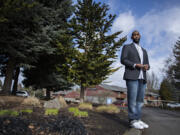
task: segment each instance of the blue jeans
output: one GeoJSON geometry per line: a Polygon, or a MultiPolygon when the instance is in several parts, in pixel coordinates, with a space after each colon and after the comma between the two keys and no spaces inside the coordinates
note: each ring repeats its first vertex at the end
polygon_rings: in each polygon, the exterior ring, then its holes
{"type": "Polygon", "coordinates": [[[146,85],[146,83],[143,83],[143,80],[126,80],[127,91],[128,105],[128,117],[130,121],[133,120],[140,120],[141,118],[141,110],[144,103],[144,97],[146,85]]]}

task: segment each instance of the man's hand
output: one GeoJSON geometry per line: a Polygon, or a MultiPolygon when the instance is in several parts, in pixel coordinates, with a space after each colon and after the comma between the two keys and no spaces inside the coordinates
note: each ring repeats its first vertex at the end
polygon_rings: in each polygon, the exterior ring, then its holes
{"type": "Polygon", "coordinates": [[[148,70],[149,68],[148,64],[143,65],[144,67],[143,68],[144,70],[148,70]]]}
{"type": "Polygon", "coordinates": [[[144,65],[142,64],[136,64],[135,66],[138,68],[144,68],[144,65]]]}
{"type": "Polygon", "coordinates": [[[148,64],[142,65],[144,64],[138,64],[134,65],[138,68],[141,68],[146,71],[147,70],[149,69],[149,65],[148,64]]]}

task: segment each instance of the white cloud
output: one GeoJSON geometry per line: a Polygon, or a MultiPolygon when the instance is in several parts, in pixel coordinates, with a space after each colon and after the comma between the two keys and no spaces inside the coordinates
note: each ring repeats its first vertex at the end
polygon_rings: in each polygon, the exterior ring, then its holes
{"type": "Polygon", "coordinates": [[[121,30],[123,31],[123,35],[127,35],[131,29],[132,30],[135,26],[135,19],[131,12],[132,11],[130,11],[120,14],[119,15],[115,20],[113,24],[112,31],[112,32],[116,32],[121,30]]]}
{"type": "Polygon", "coordinates": [[[142,32],[142,34],[146,41],[146,44],[151,45],[154,43],[165,46],[164,45],[164,44],[168,46],[171,43],[175,40],[177,40],[177,37],[180,36],[180,18],[177,16],[180,16],[180,8],[176,8],[173,8],[165,10],[160,12],[156,12],[154,11],[146,13],[144,16],[138,19],[138,17],[136,20],[137,24],[137,28],[141,30],[142,32]]]}
{"type": "Polygon", "coordinates": [[[107,84],[111,85],[115,85],[123,87],[126,87],[125,82],[123,79],[124,67],[123,65],[122,67],[122,63],[121,65],[119,60],[120,59],[116,60],[117,61],[113,63],[112,67],[117,68],[117,67],[121,67],[121,68],[110,76],[109,77],[107,80],[104,81],[108,83],[107,84]]]}
{"type": "MultiPolygon", "coordinates": [[[[148,51],[149,59],[151,67],[150,71],[147,72],[155,72],[155,73],[161,82],[163,75],[162,68],[165,67],[164,62],[167,57],[171,54],[172,48],[176,41],[180,35],[180,8],[175,7],[168,9],[164,9],[166,10],[156,12],[155,10],[148,12],[143,16],[139,18],[135,17],[135,15],[131,13],[131,11],[126,12],[119,14],[113,25],[112,29],[112,33],[118,30],[123,30],[125,35],[126,34],[130,35],[132,31],[132,30],[137,29],[139,30],[142,36],[141,41],[142,46],[148,51]]],[[[121,69],[115,73],[108,78],[108,80],[112,82],[109,84],[119,85],[125,87],[125,83],[122,79],[123,73],[124,71],[125,70],[121,69]]],[[[120,61],[118,59],[116,63],[120,61]]]]}

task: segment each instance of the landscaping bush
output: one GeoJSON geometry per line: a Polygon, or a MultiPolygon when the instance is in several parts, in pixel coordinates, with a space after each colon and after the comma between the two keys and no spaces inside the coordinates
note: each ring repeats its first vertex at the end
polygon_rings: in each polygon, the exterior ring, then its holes
{"type": "Polygon", "coordinates": [[[120,111],[120,110],[117,106],[113,105],[103,105],[98,107],[97,106],[96,111],[100,112],[113,113],[119,113],[120,111]]]}
{"type": "Polygon", "coordinates": [[[18,116],[20,114],[16,111],[10,110],[0,110],[0,116],[8,115],[11,116],[18,116]]]}
{"type": "Polygon", "coordinates": [[[26,109],[24,110],[20,110],[21,113],[28,113],[30,114],[34,111],[30,109],[26,109]]]}
{"type": "Polygon", "coordinates": [[[81,117],[88,117],[88,112],[84,111],[76,111],[78,112],[74,112],[74,116],[81,117]]]}
{"type": "Polygon", "coordinates": [[[75,115],[73,116],[80,117],[88,117],[88,112],[84,111],[80,111],[78,108],[74,107],[71,107],[68,109],[70,113],[71,112],[75,115]]]}
{"type": "Polygon", "coordinates": [[[58,99],[62,107],[67,107],[67,103],[66,102],[62,96],[59,96],[58,99]]]}
{"type": "Polygon", "coordinates": [[[0,117],[0,124],[1,122],[0,131],[0,135],[32,135],[32,133],[30,129],[29,128],[28,129],[29,121],[21,119],[22,118],[16,117],[0,117]]]}
{"type": "Polygon", "coordinates": [[[0,106],[6,105],[5,104],[4,100],[0,99],[0,106]]]}
{"type": "Polygon", "coordinates": [[[88,110],[92,110],[93,108],[91,103],[81,103],[78,107],[78,108],[84,110],[82,109],[88,110]]]}
{"type": "Polygon", "coordinates": [[[67,109],[70,111],[68,112],[75,112],[80,110],[76,107],[71,107],[67,109]]]}
{"type": "Polygon", "coordinates": [[[49,134],[56,135],[87,135],[87,132],[84,126],[79,119],[70,117],[63,115],[60,115],[58,116],[45,117],[41,119],[43,120],[38,119],[37,121],[34,119],[30,119],[26,117],[11,117],[7,116],[3,117],[0,117],[0,124],[1,122],[0,131],[0,135],[42,135],[51,135],[49,134]]]}
{"type": "Polygon", "coordinates": [[[36,98],[40,99],[44,99],[45,95],[44,97],[43,90],[35,90],[37,91],[34,91],[32,92],[36,94],[34,94],[36,98]]]}
{"type": "Polygon", "coordinates": [[[59,110],[57,109],[46,109],[45,114],[46,115],[57,115],[59,110]]]}
{"type": "Polygon", "coordinates": [[[36,107],[40,107],[41,106],[40,103],[39,99],[35,97],[29,97],[25,99],[24,99],[22,103],[24,105],[32,105],[36,107]]]}
{"type": "Polygon", "coordinates": [[[54,126],[54,129],[57,130],[60,135],[87,135],[87,132],[84,126],[79,119],[75,118],[71,118],[64,116],[59,116],[57,119],[57,121],[54,126]]]}

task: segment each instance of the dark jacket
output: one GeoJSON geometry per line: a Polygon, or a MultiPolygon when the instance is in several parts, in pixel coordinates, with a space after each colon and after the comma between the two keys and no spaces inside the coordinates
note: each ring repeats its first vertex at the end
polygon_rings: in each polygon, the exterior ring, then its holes
{"type": "MultiPolygon", "coordinates": [[[[124,45],[122,51],[121,58],[121,62],[124,66],[125,64],[125,71],[123,79],[125,80],[129,79],[133,80],[137,80],[139,76],[140,72],[140,69],[138,68],[134,68],[134,64],[138,64],[142,63],[140,61],[140,57],[136,48],[134,44],[132,43],[128,45],[124,45]]],[[[149,65],[148,55],[145,49],[143,48],[142,47],[143,53],[143,64],[147,64],[149,65]]],[[[143,75],[145,82],[147,81],[146,76],[146,71],[143,71],[143,75]]]]}

